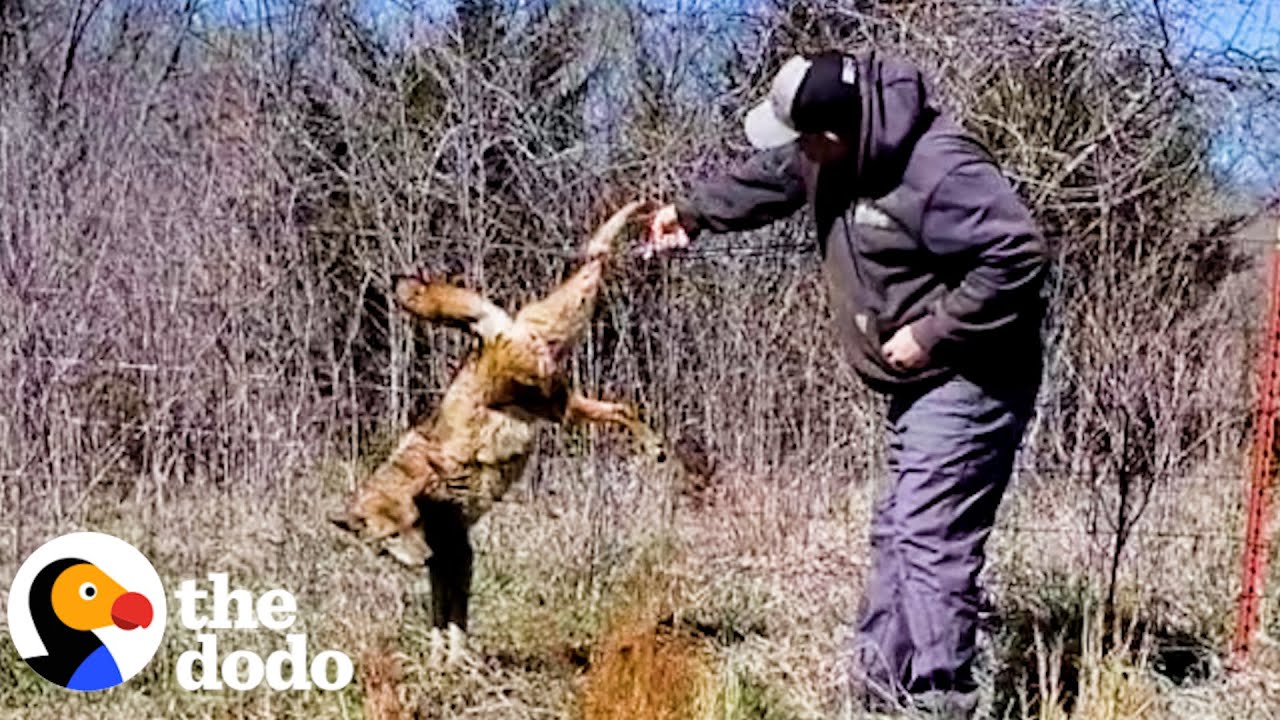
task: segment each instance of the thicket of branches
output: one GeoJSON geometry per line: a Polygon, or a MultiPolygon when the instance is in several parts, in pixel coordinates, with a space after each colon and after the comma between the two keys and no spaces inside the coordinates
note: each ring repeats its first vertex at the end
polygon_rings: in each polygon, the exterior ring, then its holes
{"type": "MultiPolygon", "coordinates": [[[[1250,396],[1250,325],[1257,319],[1256,250],[1232,239],[1266,204],[1237,198],[1210,162],[1217,129],[1248,101],[1257,128],[1274,127],[1280,95],[1276,57],[1181,52],[1175,37],[1190,17],[1162,4],[1073,2],[777,2],[735,12],[699,5],[663,13],[638,3],[463,1],[444,16],[389,3],[380,17],[344,0],[257,2],[249,20],[212,13],[193,0],[0,0],[0,388],[0,456],[6,515],[38,527],[76,517],[87,497],[109,492],[155,502],[215,485],[269,491],[327,453],[358,454],[376,431],[427,410],[463,348],[461,338],[410,325],[390,308],[388,278],[417,267],[453,272],[508,305],[541,292],[561,276],[591,225],[631,196],[666,199],[744,152],[740,116],[789,52],[831,46],[900,52],[929,67],[952,110],[993,148],[1041,221],[1054,249],[1047,379],[1026,462],[1048,478],[1086,489],[1121,542],[1155,489],[1206,463],[1239,456],[1250,396]]],[[[717,238],[666,265],[622,260],[575,372],[588,390],[635,398],[674,435],[695,436],[734,478],[772,478],[798,507],[819,510],[834,501],[841,484],[871,477],[878,467],[877,403],[841,362],[805,218],[746,236],[717,238]]]]}

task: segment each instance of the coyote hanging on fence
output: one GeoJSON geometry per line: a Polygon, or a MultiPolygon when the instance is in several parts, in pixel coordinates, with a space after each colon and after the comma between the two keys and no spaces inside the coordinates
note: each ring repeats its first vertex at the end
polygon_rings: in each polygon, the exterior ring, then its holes
{"type": "Polygon", "coordinates": [[[588,398],[566,387],[564,362],[589,323],[606,262],[616,240],[642,203],[632,202],[614,214],[589,238],[585,263],[545,299],[524,306],[513,318],[488,300],[466,289],[425,277],[399,277],[394,291],[399,305],[420,318],[469,330],[481,341],[452,382],[435,414],[404,433],[390,457],[363,483],[334,522],[367,538],[407,566],[429,565],[434,626],[465,629],[473,560],[467,531],[520,477],[536,439],[536,421],[613,423],[626,427],[654,459],[664,462],[669,454],[662,439],[627,405],[588,398]]]}

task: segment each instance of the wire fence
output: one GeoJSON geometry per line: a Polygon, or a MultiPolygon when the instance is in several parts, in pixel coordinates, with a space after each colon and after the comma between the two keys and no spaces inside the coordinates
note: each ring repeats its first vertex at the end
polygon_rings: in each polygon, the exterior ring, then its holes
{"type": "MultiPolygon", "coordinates": [[[[176,343],[177,353],[116,346],[98,354],[24,352],[13,349],[0,356],[0,372],[12,378],[28,377],[32,371],[53,370],[56,375],[78,370],[144,378],[160,378],[210,389],[222,400],[249,391],[273,391],[282,396],[301,391],[307,404],[324,405],[325,399],[317,397],[316,379],[292,376],[279,368],[247,367],[211,372],[223,359],[198,353],[182,357],[194,347],[208,348],[214,337],[198,332],[165,329],[166,339],[176,343]]],[[[152,443],[196,439],[228,447],[245,445],[294,450],[314,446],[316,437],[342,424],[331,413],[308,418],[269,430],[262,429],[280,413],[242,427],[211,427],[207,418],[173,419],[160,412],[145,418],[106,418],[62,406],[48,422],[64,433],[104,433],[113,439],[140,438],[152,443]]],[[[407,366],[395,383],[351,376],[341,380],[342,392],[370,394],[385,398],[387,407],[409,405],[428,410],[444,393],[444,375],[410,378],[407,366]]],[[[1198,403],[1191,400],[1161,414],[1162,421],[1211,419],[1240,438],[1253,421],[1254,405],[1247,403],[1198,403]]],[[[813,248],[809,243],[746,244],[718,241],[670,257],[689,261],[749,257],[756,253],[790,255],[813,248]]],[[[1015,474],[1046,485],[1057,481],[1085,487],[1103,471],[1056,466],[1027,455],[1034,450],[1024,438],[1023,458],[1015,468],[1015,474]]],[[[252,312],[253,299],[182,297],[142,292],[131,292],[102,298],[131,303],[161,303],[170,308],[184,307],[252,312]]],[[[1233,470],[1195,471],[1187,470],[1148,472],[1141,480],[1168,485],[1216,483],[1243,486],[1248,468],[1242,463],[1233,470]]],[[[1208,528],[1189,531],[1140,526],[1123,531],[1139,538],[1241,540],[1242,528],[1208,528]]],[[[1080,526],[1039,525],[1021,520],[1001,525],[1002,532],[1024,535],[1077,535],[1083,532],[1080,526]]],[[[25,293],[36,306],[80,296],[79,289],[38,286],[25,293]]],[[[795,434],[794,428],[766,423],[751,430],[756,441],[772,441],[795,434]]],[[[33,479],[32,469],[0,466],[0,477],[33,479]]],[[[1223,326],[1221,333],[1256,334],[1259,325],[1223,326]]],[[[56,332],[57,344],[74,347],[79,339],[76,332],[56,332]]],[[[1103,401],[1075,401],[1074,411],[1105,409],[1103,401]]],[[[161,408],[174,398],[147,397],[148,408],[161,408]]],[[[181,392],[178,385],[149,389],[145,392],[181,392]]],[[[1092,528],[1085,535],[1113,535],[1118,531],[1092,528]]],[[[651,321],[646,332],[662,332],[651,321]]],[[[238,415],[253,414],[254,410],[241,408],[238,415]]]]}
{"type": "MultiPolygon", "coordinates": [[[[405,345],[397,366],[360,372],[357,365],[389,357],[353,347],[323,379],[314,376],[314,360],[295,348],[286,363],[242,358],[218,346],[223,340],[252,344],[243,330],[216,325],[211,332],[159,325],[167,342],[158,348],[124,341],[78,350],[94,332],[65,321],[46,331],[49,347],[0,346],[0,381],[9,387],[8,408],[0,411],[0,504],[16,515],[0,524],[0,545],[12,544],[0,559],[15,564],[51,533],[122,512],[155,524],[138,508],[199,507],[201,516],[182,525],[217,538],[222,527],[251,516],[260,534],[227,533],[227,537],[254,537],[259,552],[289,561],[298,526],[323,524],[314,507],[336,510],[343,494],[381,459],[404,422],[436,407],[465,346],[420,333],[415,347],[406,319],[378,330],[405,345]],[[106,403],[69,391],[103,375],[124,381],[125,399],[108,390],[106,403]],[[24,410],[16,407],[30,396],[44,400],[24,410]],[[130,406],[128,391],[140,394],[137,410],[130,406]]],[[[629,525],[647,516],[636,495],[669,493],[676,508],[663,522],[722,533],[737,552],[703,561],[702,572],[807,584],[843,584],[859,574],[871,486],[884,482],[877,425],[860,432],[847,416],[875,414],[861,396],[839,398],[812,402],[817,419],[804,426],[789,405],[762,400],[734,409],[732,423],[718,417],[714,447],[715,473],[707,487],[693,493],[675,482],[658,491],[616,446],[589,432],[585,443],[560,429],[546,432],[525,478],[505,499],[510,509],[585,524],[572,532],[605,563],[629,525]],[[833,525],[847,555],[830,558],[833,525]],[[798,559],[792,548],[797,545],[810,551],[798,559]]],[[[1084,576],[1097,589],[1113,577],[1127,603],[1148,607],[1171,605],[1173,622],[1208,628],[1238,596],[1237,567],[1246,543],[1242,509],[1248,471],[1244,450],[1255,407],[1248,399],[1221,403],[1189,398],[1163,412],[1163,423],[1218,425],[1237,455],[1148,469],[1131,480],[1154,489],[1138,495],[1144,510],[1118,521],[1115,466],[1079,464],[1048,451],[1030,434],[1022,440],[1012,486],[994,528],[983,583],[990,601],[981,608],[984,627],[996,628],[998,608],[1039,607],[1067,578],[1084,576]]],[[[261,310],[251,299],[125,292],[98,299],[130,306],[153,303],[177,313],[252,314],[261,310]]],[[[671,257],[685,263],[775,260],[813,251],[808,243],[776,243],[753,247],[725,242],[671,257]]],[[[682,407],[683,418],[716,415],[716,403],[742,400],[724,389],[683,387],[650,394],[652,405],[682,407]]],[[[678,365],[749,360],[737,350],[686,348],[671,360],[678,365]]],[[[34,310],[80,295],[76,288],[42,287],[27,294],[34,310]]],[[[1206,653],[1201,636],[1162,639],[1163,652],[1206,653]]],[[[1107,401],[1076,398],[1067,414],[1105,413],[1107,401]]],[[[641,318],[644,336],[663,336],[666,315],[641,318]]],[[[1219,335],[1257,336],[1259,324],[1220,326],[1219,335]]],[[[312,582],[321,571],[318,562],[306,569],[312,582]]]]}

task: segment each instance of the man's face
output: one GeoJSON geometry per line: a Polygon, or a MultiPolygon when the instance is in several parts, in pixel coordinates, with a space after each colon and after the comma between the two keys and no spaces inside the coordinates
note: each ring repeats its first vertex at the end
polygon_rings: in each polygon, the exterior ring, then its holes
{"type": "Polygon", "coordinates": [[[803,154],[811,161],[820,164],[829,164],[841,161],[849,154],[850,146],[833,133],[826,132],[811,134],[802,134],[798,141],[803,154]]]}

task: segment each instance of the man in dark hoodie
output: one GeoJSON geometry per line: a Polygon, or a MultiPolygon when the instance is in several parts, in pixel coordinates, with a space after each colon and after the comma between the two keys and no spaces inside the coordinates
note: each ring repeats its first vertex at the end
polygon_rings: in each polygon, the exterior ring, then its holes
{"type": "Polygon", "coordinates": [[[1046,264],[1043,241],[1030,214],[984,147],[937,109],[916,66],[873,54],[854,56],[829,51],[812,57],[793,57],[776,73],[769,97],[746,116],[746,136],[761,152],[726,174],[696,186],[689,197],[656,212],[646,250],[652,253],[685,246],[702,231],[723,232],[756,229],[808,205],[814,218],[836,322],[852,365],[870,387],[887,395],[888,484],[875,505],[871,534],[871,572],[853,653],[868,703],[880,709],[906,706],[961,719],[973,715],[977,689],[972,675],[979,600],[977,578],[1000,500],[1011,474],[1015,452],[1030,416],[1041,373],[1041,290],[1046,264]]]}

